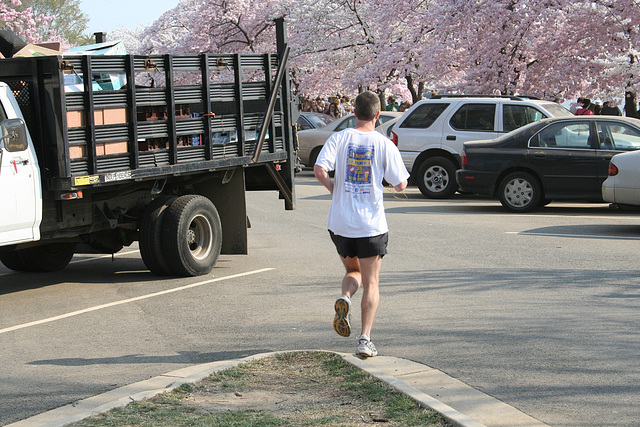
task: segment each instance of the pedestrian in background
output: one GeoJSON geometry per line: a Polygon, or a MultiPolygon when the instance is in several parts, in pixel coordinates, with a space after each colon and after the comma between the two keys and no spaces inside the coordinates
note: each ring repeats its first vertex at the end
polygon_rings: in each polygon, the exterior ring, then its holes
{"type": "Polygon", "coordinates": [[[337,118],[341,117],[338,106],[335,102],[334,102],[330,104],[328,110],[327,109],[327,114],[335,118],[337,118]]]}
{"type": "Polygon", "coordinates": [[[625,102],[624,106],[625,116],[629,117],[638,118],[638,107],[635,92],[627,91],[625,94],[625,102]]]}
{"type": "Polygon", "coordinates": [[[602,105],[598,102],[594,103],[596,104],[592,104],[593,108],[592,112],[593,110],[594,115],[601,115],[602,113],[601,114],[602,109],[602,105]]]}
{"type": "Polygon", "coordinates": [[[602,115],[621,116],[622,114],[620,110],[617,106],[613,106],[611,105],[611,101],[605,101],[603,104],[601,114],[602,115]]]}
{"type": "Polygon", "coordinates": [[[584,100],[583,98],[582,108],[578,109],[576,113],[574,114],[579,115],[592,115],[594,114],[591,108],[590,108],[592,105],[590,99],[585,98],[584,100]]]}
{"type": "Polygon", "coordinates": [[[393,96],[389,96],[387,100],[387,104],[385,110],[388,111],[396,111],[398,110],[398,106],[394,97],[393,96]]]}
{"type": "Polygon", "coordinates": [[[579,97],[576,102],[575,102],[570,105],[570,109],[571,113],[576,114],[577,114],[577,111],[581,108],[585,98],[579,97]]]}
{"type": "Polygon", "coordinates": [[[362,285],[363,291],[361,306],[361,330],[355,354],[365,357],[377,356],[378,352],[371,340],[371,331],[379,303],[379,274],[383,256],[387,253],[388,229],[383,203],[383,179],[392,185],[397,192],[405,189],[409,175],[396,146],[387,138],[375,130],[375,124],[380,114],[380,100],[375,93],[367,91],[358,95],[355,101],[356,126],[333,134],[324,145],[314,166],[314,175],[327,189],[333,195],[327,223],[329,233],[346,271],[342,281],[342,296],[335,301],[334,329],[339,335],[347,337],[351,334],[350,314],[351,310],[351,298],[362,285]],[[329,175],[330,171],[336,171],[333,181],[329,175]]]}

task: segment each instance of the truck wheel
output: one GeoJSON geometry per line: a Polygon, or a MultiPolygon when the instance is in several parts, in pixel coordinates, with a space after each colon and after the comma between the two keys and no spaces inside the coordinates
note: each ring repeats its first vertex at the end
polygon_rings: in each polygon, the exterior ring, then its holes
{"type": "Polygon", "coordinates": [[[455,173],[456,169],[453,163],[449,160],[443,157],[435,157],[425,160],[418,169],[418,175],[416,179],[418,187],[422,194],[428,198],[442,199],[451,197],[457,190],[457,183],[455,177],[455,173]]]}
{"type": "Polygon", "coordinates": [[[221,250],[222,229],[220,219],[216,208],[208,198],[198,195],[184,195],[173,201],[167,211],[163,227],[163,246],[167,265],[175,275],[192,276],[206,274],[214,267],[221,250]]]}
{"type": "Polygon", "coordinates": [[[499,190],[500,201],[505,208],[511,212],[520,213],[528,212],[540,206],[542,199],[542,191],[537,179],[529,173],[525,172],[513,172],[505,177],[500,183],[499,190]]]}
{"type": "Polygon", "coordinates": [[[145,210],[140,226],[139,248],[143,261],[152,273],[163,276],[170,275],[171,272],[166,265],[162,244],[163,221],[169,206],[175,199],[175,197],[169,196],[162,196],[152,201],[145,210]]]}
{"type": "Polygon", "coordinates": [[[16,271],[28,271],[25,263],[21,259],[18,251],[0,251],[0,262],[10,269],[16,271]]]}
{"type": "Polygon", "coordinates": [[[74,255],[75,245],[71,243],[52,243],[23,249],[18,252],[20,258],[26,267],[26,271],[35,272],[51,272],[63,269],[69,264],[74,255]]]}

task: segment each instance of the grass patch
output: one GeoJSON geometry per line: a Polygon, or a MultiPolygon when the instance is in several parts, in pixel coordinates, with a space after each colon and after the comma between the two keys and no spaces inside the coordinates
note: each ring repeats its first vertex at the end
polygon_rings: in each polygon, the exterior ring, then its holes
{"type": "Polygon", "coordinates": [[[185,384],[168,393],[164,393],[146,401],[138,402],[81,421],[73,426],[200,426],[353,426],[373,422],[382,422],[386,426],[449,426],[438,413],[421,407],[413,400],[344,361],[340,356],[322,352],[292,352],[250,362],[215,374],[197,384],[185,384]]]}

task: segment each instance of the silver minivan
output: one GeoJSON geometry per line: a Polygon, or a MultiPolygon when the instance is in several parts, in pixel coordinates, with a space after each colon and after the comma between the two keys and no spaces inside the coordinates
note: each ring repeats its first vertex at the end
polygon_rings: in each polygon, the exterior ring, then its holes
{"type": "Polygon", "coordinates": [[[417,185],[424,196],[428,198],[449,198],[458,190],[455,176],[456,169],[460,169],[460,160],[464,142],[476,140],[486,140],[495,138],[527,124],[544,118],[574,115],[558,103],[528,97],[506,96],[439,95],[417,102],[395,123],[389,136],[399,149],[406,167],[411,174],[410,182],[417,185]]]}

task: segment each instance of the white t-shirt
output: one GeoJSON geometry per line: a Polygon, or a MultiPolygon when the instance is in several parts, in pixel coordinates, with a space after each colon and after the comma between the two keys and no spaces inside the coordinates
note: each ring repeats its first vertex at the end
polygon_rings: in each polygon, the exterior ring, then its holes
{"type": "Polygon", "coordinates": [[[391,141],[377,131],[364,132],[351,128],[334,134],[326,142],[315,163],[328,172],[335,170],[333,195],[327,223],[327,228],[337,235],[350,238],[372,237],[389,232],[383,206],[383,178],[394,187],[410,177],[404,165],[398,149],[391,141]]]}

